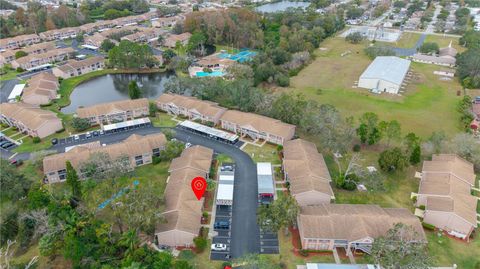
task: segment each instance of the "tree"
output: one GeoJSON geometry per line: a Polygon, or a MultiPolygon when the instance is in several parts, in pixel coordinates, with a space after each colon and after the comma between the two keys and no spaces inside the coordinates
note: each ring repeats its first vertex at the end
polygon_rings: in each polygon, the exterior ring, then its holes
{"type": "Polygon", "coordinates": [[[257,221],[260,226],[264,229],[272,231],[279,231],[283,226],[288,232],[288,227],[295,224],[299,211],[299,207],[295,199],[291,196],[286,196],[276,200],[271,204],[267,206],[263,205],[258,208],[257,221]]]}
{"type": "Polygon", "coordinates": [[[109,39],[105,39],[101,44],[100,49],[108,53],[111,49],[115,47],[115,43],[114,43],[109,39]]]}
{"type": "Polygon", "coordinates": [[[357,135],[359,136],[362,143],[367,143],[370,145],[372,145],[378,142],[381,138],[381,130],[379,129],[378,122],[378,117],[375,113],[371,112],[365,112],[360,118],[360,125],[357,129],[357,135]]]}
{"type": "Polygon", "coordinates": [[[391,140],[399,139],[401,136],[401,129],[400,124],[397,120],[393,120],[389,122],[383,121],[379,123],[379,128],[382,134],[386,137],[387,141],[387,146],[391,146],[390,145],[391,140]]]}
{"type": "Polygon", "coordinates": [[[20,199],[25,196],[28,192],[31,185],[31,181],[29,180],[5,159],[0,159],[0,190],[1,188],[0,197],[2,199],[16,201],[20,199]]]}
{"type": "Polygon", "coordinates": [[[358,32],[354,32],[349,34],[345,37],[345,40],[353,44],[358,44],[364,40],[364,38],[362,34],[358,32]]]}
{"type": "Polygon", "coordinates": [[[400,148],[396,147],[394,148],[385,150],[380,154],[378,162],[381,169],[386,172],[402,171],[408,164],[406,156],[405,156],[400,148]]]}
{"type": "Polygon", "coordinates": [[[419,235],[412,227],[401,223],[397,223],[383,236],[376,238],[373,243],[371,254],[376,264],[380,264],[385,268],[397,269],[408,268],[427,269],[431,265],[432,261],[427,252],[426,242],[418,241],[419,235]]]}
{"type": "Polygon", "coordinates": [[[364,50],[367,56],[368,56],[372,59],[374,59],[378,56],[393,56],[395,55],[395,51],[393,51],[390,47],[382,45],[373,45],[375,46],[370,46],[368,47],[364,50]]]}
{"type": "Polygon", "coordinates": [[[409,160],[410,164],[415,165],[419,163],[420,163],[421,159],[421,149],[420,145],[416,145],[413,149],[413,150],[410,155],[409,160]]]}
{"type": "Polygon", "coordinates": [[[119,45],[114,47],[108,52],[109,60],[110,64],[115,67],[122,68],[143,68],[153,61],[155,61],[151,48],[145,44],[139,44],[125,40],[121,40],[119,45]]]}
{"type": "Polygon", "coordinates": [[[200,236],[194,238],[195,249],[196,249],[198,253],[200,253],[204,251],[206,249],[208,241],[204,238],[200,236]]]}
{"type": "Polygon", "coordinates": [[[79,164],[79,170],[84,177],[87,178],[99,181],[105,179],[114,179],[130,175],[131,171],[131,165],[128,156],[123,155],[113,159],[107,153],[101,152],[97,152],[91,154],[87,160],[79,164]]]}
{"type": "Polygon", "coordinates": [[[73,167],[69,160],[66,163],[66,182],[67,184],[71,189],[72,196],[76,199],[81,199],[82,194],[81,185],[79,178],[76,171],[73,167]]]}
{"type": "Polygon", "coordinates": [[[480,88],[480,48],[475,48],[473,49],[469,49],[461,54],[457,55],[457,63],[458,67],[457,68],[458,76],[461,82],[464,87],[473,88],[480,88]]]}
{"type": "Polygon", "coordinates": [[[29,54],[25,52],[20,50],[20,51],[15,52],[15,59],[18,59],[24,57],[28,55],[29,54]]]}
{"type": "Polygon", "coordinates": [[[162,55],[165,62],[166,63],[168,64],[171,60],[172,59],[177,56],[175,52],[171,49],[166,49],[163,53],[162,55]]]}
{"type": "Polygon", "coordinates": [[[361,17],[363,15],[364,11],[362,8],[359,8],[354,6],[350,6],[347,10],[347,11],[346,15],[348,19],[355,19],[361,17]]]}
{"type": "Polygon", "coordinates": [[[421,53],[430,54],[437,54],[439,51],[439,47],[437,43],[433,42],[426,42],[421,45],[423,46],[420,46],[419,50],[421,53]]]}
{"type": "Polygon", "coordinates": [[[480,49],[480,32],[472,30],[468,30],[470,31],[466,31],[460,39],[459,42],[462,45],[470,49],[480,49]]]}
{"type": "Polygon", "coordinates": [[[71,126],[78,132],[83,131],[89,128],[91,125],[88,119],[76,117],[74,118],[73,118],[71,122],[71,126]]]}
{"type": "Polygon", "coordinates": [[[196,51],[200,52],[197,54],[201,55],[205,55],[205,48],[204,46],[206,42],[206,38],[204,34],[201,32],[196,32],[194,33],[193,33],[188,42],[187,46],[187,50],[190,54],[196,51]]]}
{"type": "Polygon", "coordinates": [[[403,8],[407,5],[406,4],[404,1],[398,0],[394,2],[393,5],[395,8],[403,8]]]}
{"type": "Polygon", "coordinates": [[[80,42],[84,42],[84,37],[85,33],[84,31],[80,31],[76,36],[75,38],[77,42],[82,43],[80,42]]]}
{"type": "Polygon", "coordinates": [[[137,81],[130,81],[128,85],[128,89],[129,97],[132,99],[136,99],[140,98],[142,93],[141,92],[136,82],[137,81]]]}
{"type": "Polygon", "coordinates": [[[168,141],[166,145],[164,150],[160,152],[160,158],[165,161],[169,161],[172,160],[177,157],[181,154],[184,148],[184,144],[182,142],[176,141],[168,141]]]}

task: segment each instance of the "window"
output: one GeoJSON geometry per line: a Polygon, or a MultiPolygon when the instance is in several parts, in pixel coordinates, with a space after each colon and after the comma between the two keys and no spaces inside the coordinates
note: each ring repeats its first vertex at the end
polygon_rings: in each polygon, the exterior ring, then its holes
{"type": "Polygon", "coordinates": [[[156,157],[159,157],[160,155],[160,149],[158,148],[154,148],[152,151],[153,154],[152,155],[156,157]]]}
{"type": "Polygon", "coordinates": [[[137,155],[139,156],[135,156],[135,160],[137,161],[138,160],[142,160],[143,159],[142,155],[137,155]]]}

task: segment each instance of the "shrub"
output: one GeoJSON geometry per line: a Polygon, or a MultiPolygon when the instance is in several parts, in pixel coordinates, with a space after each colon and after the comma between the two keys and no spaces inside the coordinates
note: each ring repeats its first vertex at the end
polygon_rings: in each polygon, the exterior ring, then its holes
{"type": "Polygon", "coordinates": [[[308,252],[306,249],[301,249],[299,252],[299,254],[305,257],[307,257],[309,253],[308,252]]]}
{"type": "Polygon", "coordinates": [[[361,148],[362,147],[358,144],[355,144],[353,147],[353,151],[356,152],[360,152],[361,148]]]}
{"type": "Polygon", "coordinates": [[[413,196],[411,199],[413,203],[416,203],[417,201],[417,196],[413,196]]]}
{"type": "Polygon", "coordinates": [[[346,181],[342,184],[342,188],[346,190],[352,191],[356,189],[356,183],[353,181],[346,181]]]}
{"type": "Polygon", "coordinates": [[[41,142],[41,139],[38,137],[33,137],[32,141],[34,141],[32,142],[36,144],[41,142]]]}
{"type": "Polygon", "coordinates": [[[426,229],[431,230],[435,230],[435,226],[434,225],[423,222],[422,221],[422,226],[426,229]]]}
{"type": "Polygon", "coordinates": [[[364,38],[361,33],[357,32],[353,32],[353,33],[348,34],[345,39],[350,43],[353,44],[357,44],[363,41],[364,38]]]}
{"type": "Polygon", "coordinates": [[[16,72],[20,72],[18,73],[23,72],[26,70],[22,69],[24,68],[18,67],[16,68],[16,72]]]}
{"type": "Polygon", "coordinates": [[[390,47],[382,45],[373,45],[375,46],[371,46],[365,49],[365,53],[372,59],[374,59],[378,56],[394,56],[395,54],[395,53],[390,47]]]}
{"type": "Polygon", "coordinates": [[[232,267],[230,266],[232,266],[232,263],[230,262],[223,262],[221,266],[221,269],[222,269],[226,266],[232,267]]]}
{"type": "Polygon", "coordinates": [[[194,241],[195,247],[198,253],[200,253],[204,251],[207,246],[207,240],[205,238],[201,237],[197,237],[193,239],[195,240],[194,241]]]}
{"type": "Polygon", "coordinates": [[[407,158],[403,153],[401,149],[397,147],[394,147],[396,148],[386,150],[381,153],[378,162],[381,169],[386,172],[393,172],[398,170],[399,171],[403,170],[408,164],[407,158]]]}
{"type": "Polygon", "coordinates": [[[87,129],[90,127],[90,123],[88,119],[80,118],[76,117],[75,119],[74,117],[71,123],[72,127],[76,130],[74,131],[82,131],[87,129]]]}
{"type": "Polygon", "coordinates": [[[420,205],[418,208],[422,210],[425,210],[426,209],[425,205],[420,205]]]}
{"type": "Polygon", "coordinates": [[[156,156],[154,156],[152,160],[153,165],[154,164],[157,164],[161,162],[161,158],[156,156]]]}
{"type": "Polygon", "coordinates": [[[63,128],[61,129],[56,131],[56,133],[61,133],[65,131],[65,128],[63,128]]]}

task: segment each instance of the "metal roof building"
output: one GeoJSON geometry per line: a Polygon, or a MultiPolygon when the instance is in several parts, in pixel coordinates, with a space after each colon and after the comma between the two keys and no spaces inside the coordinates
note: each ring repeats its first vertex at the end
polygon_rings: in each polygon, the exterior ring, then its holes
{"type": "Polygon", "coordinates": [[[275,186],[273,176],[271,163],[257,163],[257,168],[258,190],[258,195],[261,196],[274,196],[275,192],[275,186]]]}
{"type": "Polygon", "coordinates": [[[369,89],[377,93],[384,92],[395,94],[398,93],[407,74],[410,66],[410,61],[398,57],[390,56],[378,56],[366,69],[359,78],[358,87],[369,89]]]}

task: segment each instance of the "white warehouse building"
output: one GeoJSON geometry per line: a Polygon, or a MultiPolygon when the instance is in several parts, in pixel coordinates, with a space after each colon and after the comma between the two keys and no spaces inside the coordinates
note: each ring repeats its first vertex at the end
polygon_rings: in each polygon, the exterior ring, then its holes
{"type": "Polygon", "coordinates": [[[377,93],[385,92],[394,94],[398,94],[398,93],[407,74],[410,66],[410,61],[398,57],[390,56],[377,56],[375,59],[361,75],[358,82],[358,87],[365,88],[377,93]]]}

